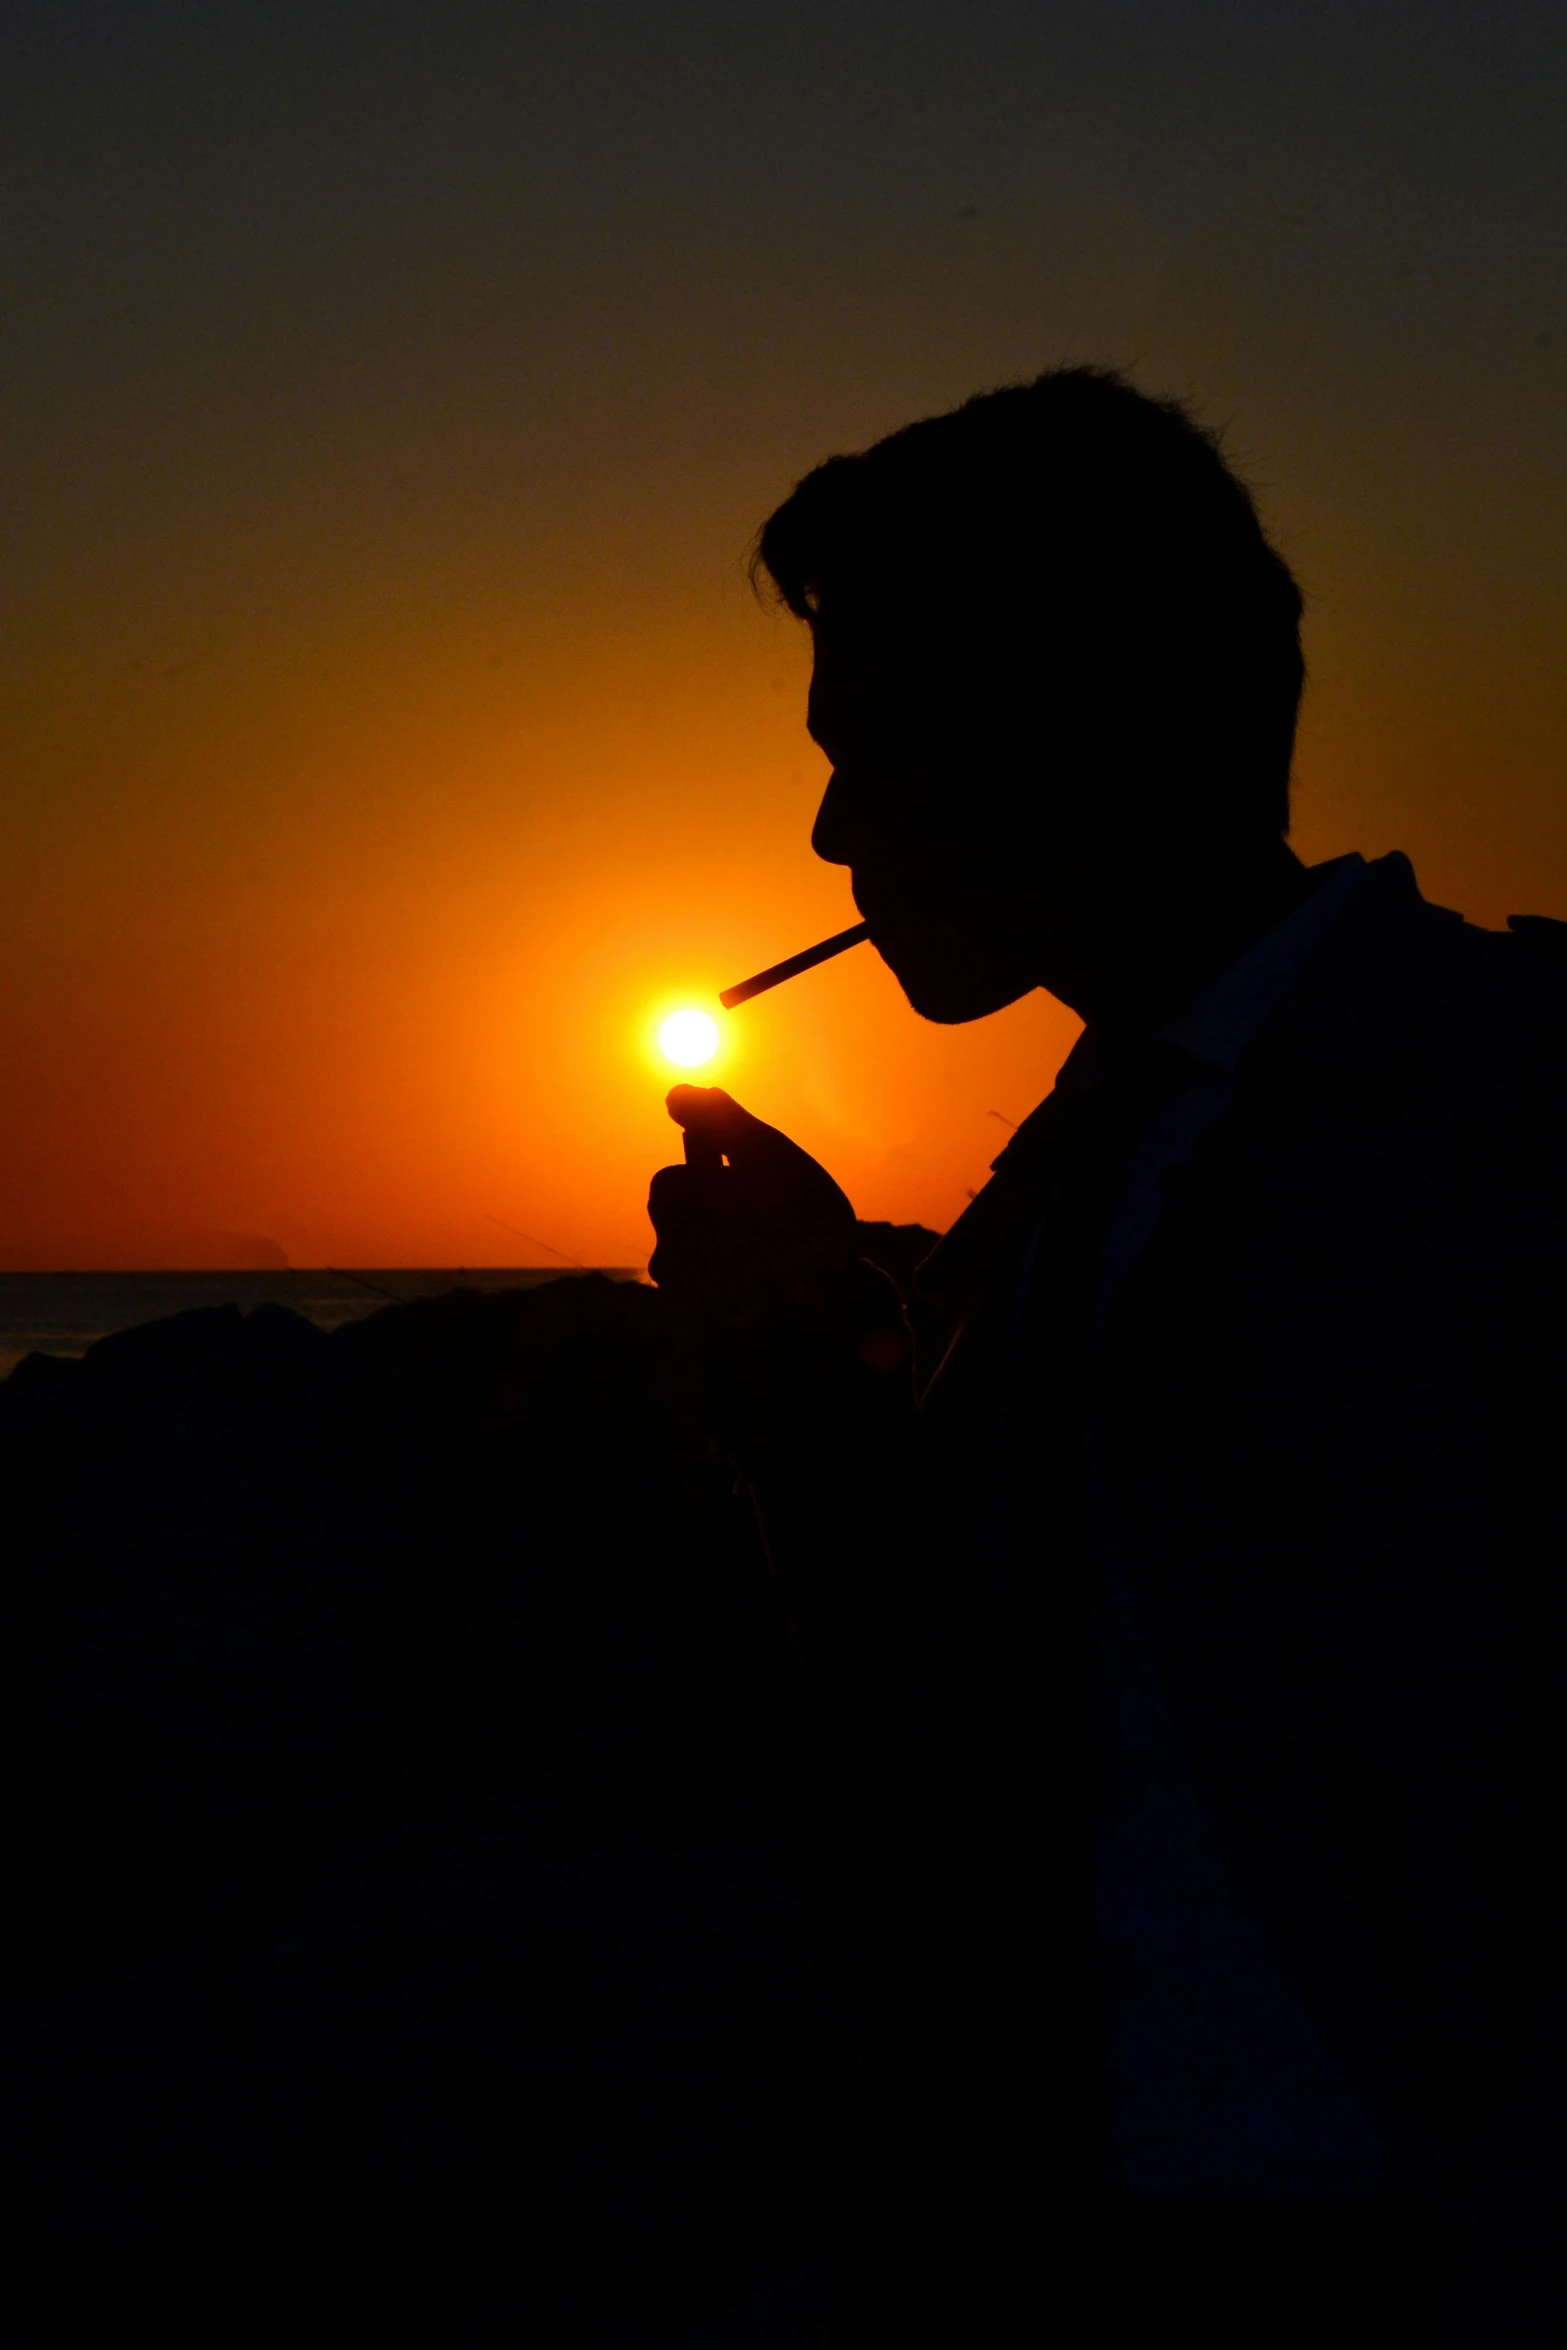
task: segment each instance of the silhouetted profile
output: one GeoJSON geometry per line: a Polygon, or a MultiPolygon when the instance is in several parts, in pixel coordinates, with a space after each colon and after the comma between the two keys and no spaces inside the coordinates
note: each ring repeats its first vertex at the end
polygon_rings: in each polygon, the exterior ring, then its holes
{"type": "Polygon", "coordinates": [[[1546,2344],[1563,2332],[1559,1869],[1567,1091],[1567,929],[1534,917],[1492,934],[1424,901],[1402,855],[1305,868],[1284,840],[1301,664],[1298,589],[1210,435],[1109,372],[1071,368],[976,400],[813,471],[762,530],[758,563],[814,637],[809,729],[833,763],[813,845],[852,870],[854,900],[917,1013],[963,1023],[1042,985],[1083,1015],[1085,1035],[971,1207],[897,1293],[864,1259],[851,1205],[823,1169],[716,1089],[675,1088],[687,1162],[653,1178],[654,1272],[706,1367],[713,1433],[750,1486],[806,1674],[880,1790],[879,1912],[860,2074],[857,2183],[843,2211],[834,2348],[885,2343],[1546,2344]]]}

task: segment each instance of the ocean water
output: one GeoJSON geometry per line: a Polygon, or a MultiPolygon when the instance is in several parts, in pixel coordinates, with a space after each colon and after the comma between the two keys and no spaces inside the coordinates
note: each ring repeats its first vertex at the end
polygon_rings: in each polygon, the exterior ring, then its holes
{"type": "MultiPolygon", "coordinates": [[[[0,1273],[0,1378],[4,1378],[26,1354],[37,1352],[79,1358],[98,1337],[195,1308],[235,1303],[245,1312],[266,1301],[286,1305],[328,1330],[378,1311],[388,1303],[444,1294],[458,1286],[490,1291],[532,1287],[565,1276],[564,1269],[535,1268],[307,1270],[224,1272],[0,1273]]],[[[640,1280],[635,1269],[603,1268],[611,1280],[640,1280]]]]}

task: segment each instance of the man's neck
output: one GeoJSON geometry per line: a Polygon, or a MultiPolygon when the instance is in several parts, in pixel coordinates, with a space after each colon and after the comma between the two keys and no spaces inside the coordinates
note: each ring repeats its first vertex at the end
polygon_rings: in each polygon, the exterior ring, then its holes
{"type": "Polygon", "coordinates": [[[1313,875],[1281,839],[1249,858],[1217,861],[1187,872],[1152,896],[1126,955],[1106,960],[1106,969],[1087,1002],[1075,1006],[1090,1026],[1108,1033],[1151,1034],[1167,1025],[1256,943],[1284,920],[1315,886],[1313,875]]]}

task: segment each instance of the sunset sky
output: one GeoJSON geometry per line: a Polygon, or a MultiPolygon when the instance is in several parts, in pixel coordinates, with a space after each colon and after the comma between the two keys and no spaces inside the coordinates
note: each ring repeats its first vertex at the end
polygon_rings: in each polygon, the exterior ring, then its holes
{"type": "MultiPolygon", "coordinates": [[[[653,1039],[659,1018],[856,919],[845,875],[812,859],[807,838],[826,767],[803,731],[808,643],[745,583],[755,527],[817,459],[1062,359],[1113,361],[1217,423],[1309,599],[1295,844],[1306,858],[1404,847],[1427,895],[1485,923],[1567,904],[1567,11],[1425,0],[754,5],[749,0],[19,0],[0,35],[0,696],[0,1268],[220,1265],[265,1236],[301,1266],[544,1262],[505,1223],[594,1264],[644,1261],[648,1175],[679,1152],[653,1039]]],[[[949,1224],[1015,1121],[1044,1094],[1077,1023],[1042,994],[970,1029],[925,1026],[864,947],[728,1017],[716,1078],[826,1161],[866,1216],[949,1224]]]]}

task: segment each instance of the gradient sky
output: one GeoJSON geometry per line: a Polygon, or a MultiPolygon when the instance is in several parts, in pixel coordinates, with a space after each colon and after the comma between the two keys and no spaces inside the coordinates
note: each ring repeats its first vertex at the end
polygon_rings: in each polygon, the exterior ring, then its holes
{"type": "MultiPolygon", "coordinates": [[[[749,596],[744,561],[755,526],[809,465],[982,388],[1069,358],[1113,361],[1217,423],[1306,590],[1309,669],[1293,837],[1305,857],[1406,848],[1427,895],[1490,925],[1517,909],[1567,915],[1567,14],[1559,6],[1088,0],[1059,5],[467,0],[20,0],[0,35],[0,697],[0,1266],[219,1264],[265,1234],[301,1265],[542,1262],[497,1217],[589,1262],[642,1262],[648,1174],[679,1151],[650,1042],[653,1020],[854,919],[845,879],[807,849],[824,764],[803,733],[806,640],[749,596]]],[[[735,1014],[719,1077],[829,1163],[865,1215],[950,1223],[1015,1120],[1044,1094],[1077,1023],[1043,995],[961,1031],[922,1025],[868,949],[735,1014]]]]}

